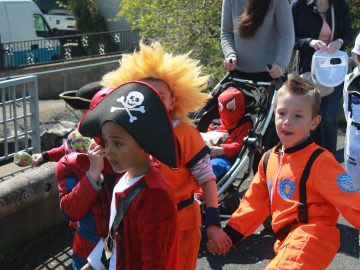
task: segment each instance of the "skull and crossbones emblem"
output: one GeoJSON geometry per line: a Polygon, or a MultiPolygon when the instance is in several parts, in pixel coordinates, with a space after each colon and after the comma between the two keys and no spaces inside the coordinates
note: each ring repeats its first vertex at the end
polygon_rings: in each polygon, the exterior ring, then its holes
{"type": "Polygon", "coordinates": [[[132,114],[133,111],[144,113],[145,113],[145,107],[143,106],[139,106],[143,103],[144,99],[144,98],[143,94],[137,91],[132,91],[127,95],[126,99],[126,101],[124,96],[122,96],[116,100],[116,101],[121,103],[123,107],[111,107],[110,112],[113,112],[119,110],[126,110],[129,116],[129,122],[131,123],[136,120],[137,120],[137,117],[132,114]]]}

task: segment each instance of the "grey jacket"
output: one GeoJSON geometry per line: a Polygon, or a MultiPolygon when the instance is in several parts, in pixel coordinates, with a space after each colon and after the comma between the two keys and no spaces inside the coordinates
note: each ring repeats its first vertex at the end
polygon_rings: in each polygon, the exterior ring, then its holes
{"type": "Polygon", "coordinates": [[[292,16],[288,0],[271,0],[267,14],[264,19],[263,23],[259,28],[253,37],[249,39],[241,38],[237,32],[236,27],[236,22],[239,16],[241,15],[247,4],[247,0],[223,0],[222,7],[221,30],[221,42],[222,48],[225,58],[231,56],[236,56],[237,60],[237,70],[249,73],[263,72],[267,71],[267,64],[279,65],[284,72],[288,65],[294,44],[295,37],[292,16]]]}

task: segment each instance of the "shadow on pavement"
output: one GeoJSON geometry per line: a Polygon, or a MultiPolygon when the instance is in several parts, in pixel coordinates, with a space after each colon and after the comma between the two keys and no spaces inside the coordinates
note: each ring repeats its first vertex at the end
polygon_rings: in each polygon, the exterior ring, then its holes
{"type": "Polygon", "coordinates": [[[359,231],[357,230],[353,227],[343,224],[337,224],[338,229],[339,227],[340,233],[340,247],[338,251],[338,253],[342,253],[355,258],[359,258],[359,251],[360,253],[359,246],[359,231]]]}
{"type": "Polygon", "coordinates": [[[231,264],[238,264],[239,266],[244,265],[253,265],[265,260],[266,261],[271,260],[275,256],[273,250],[273,246],[275,239],[272,235],[257,233],[250,236],[237,248],[232,248],[227,254],[223,256],[214,254],[211,254],[206,251],[206,246],[204,241],[202,241],[200,250],[198,258],[206,257],[210,267],[210,269],[222,269],[224,265],[231,264]]]}
{"type": "MultiPolygon", "coordinates": [[[[205,241],[202,241],[198,259],[205,259],[210,268],[206,268],[207,269],[220,270],[225,268],[228,269],[264,269],[269,262],[273,259],[275,255],[273,251],[273,247],[275,239],[272,235],[259,233],[255,233],[247,238],[237,249],[232,248],[225,256],[207,253],[206,248],[205,241]]],[[[339,228],[341,237],[340,246],[337,257],[333,262],[329,269],[334,269],[338,270],[340,266],[345,270],[358,268],[353,268],[353,265],[358,263],[360,249],[359,246],[359,232],[354,227],[347,225],[342,216],[336,226],[339,228]],[[346,267],[342,265],[346,263],[346,267]]]]}
{"type": "Polygon", "coordinates": [[[65,224],[53,230],[47,234],[15,252],[11,261],[1,265],[1,270],[11,270],[15,269],[20,270],[50,270],[58,269],[67,270],[71,269],[71,260],[72,252],[71,245],[73,236],[70,229],[67,224],[65,224]]]}

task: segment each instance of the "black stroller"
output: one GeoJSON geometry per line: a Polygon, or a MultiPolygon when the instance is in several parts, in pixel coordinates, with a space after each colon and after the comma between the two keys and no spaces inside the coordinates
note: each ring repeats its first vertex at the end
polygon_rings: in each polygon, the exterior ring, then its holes
{"type": "Polygon", "coordinates": [[[270,82],[266,82],[244,79],[240,79],[238,75],[234,73],[229,73],[217,84],[211,93],[212,97],[203,108],[195,113],[193,117],[197,127],[200,132],[206,132],[210,124],[219,117],[217,98],[223,91],[230,87],[234,87],[241,90],[245,98],[245,117],[249,117],[253,124],[253,128],[248,132],[248,136],[244,138],[243,146],[228,172],[217,182],[219,207],[222,219],[227,219],[237,208],[243,195],[248,187],[253,175],[257,171],[257,166],[262,154],[268,149],[274,146],[278,140],[276,135],[274,122],[273,113],[277,91],[284,82],[284,78],[270,82]]]}

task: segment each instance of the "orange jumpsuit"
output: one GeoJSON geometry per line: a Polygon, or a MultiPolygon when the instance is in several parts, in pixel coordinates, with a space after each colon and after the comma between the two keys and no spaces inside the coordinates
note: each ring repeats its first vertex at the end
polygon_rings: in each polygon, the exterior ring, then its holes
{"type": "Polygon", "coordinates": [[[242,239],[251,234],[259,227],[269,214],[272,214],[272,228],[276,234],[287,225],[293,223],[286,234],[278,238],[274,245],[275,257],[269,264],[266,269],[324,269],[331,263],[340,245],[340,236],[336,225],[340,212],[346,220],[360,230],[360,190],[355,187],[350,177],[343,168],[335,159],[331,153],[326,150],[315,159],[306,182],[306,190],[308,213],[308,223],[299,223],[298,211],[299,201],[299,181],[305,166],[310,156],[319,146],[308,140],[304,143],[280,152],[280,146],[274,148],[269,157],[266,174],[266,180],[263,168],[263,157],[259,165],[258,171],[254,178],[239,207],[233,214],[224,230],[233,240],[234,245],[239,244],[242,239]]]}
{"type": "MultiPolygon", "coordinates": [[[[187,200],[193,196],[195,191],[199,189],[199,184],[197,180],[192,174],[190,169],[201,159],[208,155],[209,151],[208,147],[205,144],[199,132],[194,128],[185,123],[181,122],[175,126],[175,133],[179,148],[179,162],[178,169],[174,170],[163,164],[161,164],[161,170],[168,182],[174,192],[176,202],[178,203],[187,200]]],[[[178,211],[179,231],[178,245],[179,255],[179,269],[188,270],[196,269],[196,264],[201,237],[200,226],[201,228],[201,216],[199,204],[195,202],[178,211]]],[[[215,175],[212,175],[211,180],[215,179],[215,175]]]]}

